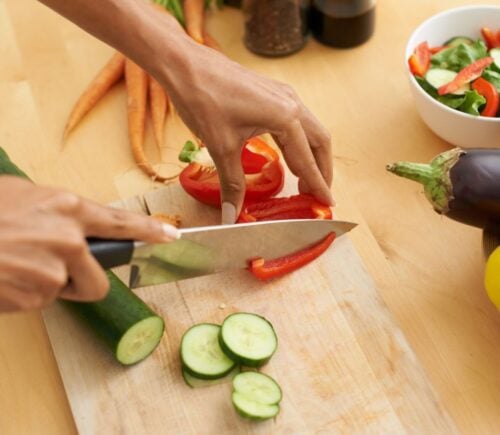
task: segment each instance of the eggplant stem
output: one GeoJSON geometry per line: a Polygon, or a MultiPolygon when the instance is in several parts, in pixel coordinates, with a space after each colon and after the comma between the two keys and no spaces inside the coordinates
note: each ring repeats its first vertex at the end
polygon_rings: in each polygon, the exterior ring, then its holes
{"type": "Polygon", "coordinates": [[[453,188],[450,177],[450,170],[458,161],[461,155],[465,153],[461,148],[455,148],[440,154],[433,159],[430,164],[407,162],[398,162],[385,166],[388,171],[397,175],[417,182],[423,185],[425,194],[437,212],[442,213],[447,213],[449,209],[449,203],[453,198],[453,188]]]}

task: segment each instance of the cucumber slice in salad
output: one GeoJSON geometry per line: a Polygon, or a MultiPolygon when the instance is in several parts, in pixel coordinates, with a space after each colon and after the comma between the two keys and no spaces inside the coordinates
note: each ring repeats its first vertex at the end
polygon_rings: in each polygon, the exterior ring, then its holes
{"type": "Polygon", "coordinates": [[[494,65],[500,72],[500,48],[494,48],[489,51],[490,56],[494,59],[494,65]]]}
{"type": "Polygon", "coordinates": [[[258,372],[248,371],[236,375],[233,380],[233,387],[234,391],[239,393],[248,399],[262,404],[271,405],[276,405],[282,400],[282,393],[281,389],[274,379],[267,375],[258,372]]]}
{"type": "Polygon", "coordinates": [[[454,37],[448,40],[443,44],[444,46],[455,47],[461,44],[472,45],[474,42],[471,38],[463,36],[457,36],[459,37],[454,37]]]}
{"type": "Polygon", "coordinates": [[[195,325],[186,331],[181,341],[181,358],[184,369],[193,376],[200,379],[218,379],[225,376],[234,369],[235,364],[221,349],[218,338],[221,327],[215,324],[204,323],[195,325]]]}
{"type": "MultiPolygon", "coordinates": [[[[429,70],[426,74],[425,79],[434,89],[437,89],[453,81],[457,74],[456,72],[444,69],[438,68],[434,68],[429,70]]],[[[468,83],[461,87],[456,91],[451,94],[455,95],[464,95],[470,88],[470,84],[468,83]]]]}
{"type": "Polygon", "coordinates": [[[279,413],[280,409],[279,405],[273,405],[263,404],[252,400],[248,398],[242,394],[235,391],[232,394],[232,401],[234,406],[236,410],[241,416],[255,420],[266,420],[275,417],[279,413]]]}
{"type": "Polygon", "coordinates": [[[268,361],[277,349],[277,337],[270,322],[258,315],[249,313],[237,313],[229,316],[225,319],[220,329],[219,342],[224,353],[228,355],[231,359],[245,366],[254,367],[260,367],[268,361]]]}

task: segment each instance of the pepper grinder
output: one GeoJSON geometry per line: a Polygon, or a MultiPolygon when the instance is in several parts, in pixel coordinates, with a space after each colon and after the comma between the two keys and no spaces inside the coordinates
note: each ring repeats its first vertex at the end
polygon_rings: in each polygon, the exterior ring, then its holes
{"type": "Polygon", "coordinates": [[[310,15],[310,24],[311,30],[315,38],[321,42],[328,45],[339,48],[348,48],[357,46],[367,41],[373,34],[375,27],[375,14],[376,0],[312,0],[310,15]]]}
{"type": "Polygon", "coordinates": [[[308,31],[308,19],[307,14],[309,6],[309,0],[243,0],[243,9],[245,20],[245,34],[244,41],[247,48],[254,53],[266,56],[281,56],[293,53],[301,49],[305,44],[308,31]]]}

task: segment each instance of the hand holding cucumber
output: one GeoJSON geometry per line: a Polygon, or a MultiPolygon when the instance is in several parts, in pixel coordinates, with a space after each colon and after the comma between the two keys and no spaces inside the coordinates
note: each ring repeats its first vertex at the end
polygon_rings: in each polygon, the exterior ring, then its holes
{"type": "Polygon", "coordinates": [[[88,250],[86,237],[119,238],[130,238],[152,242],[167,242],[175,236],[175,228],[144,216],[99,205],[68,192],[52,188],[36,186],[30,182],[17,177],[0,176],[0,196],[2,200],[2,210],[0,214],[0,311],[41,308],[49,304],[57,297],[73,300],[85,301],[102,299],[106,295],[109,285],[106,275],[88,250]]]}

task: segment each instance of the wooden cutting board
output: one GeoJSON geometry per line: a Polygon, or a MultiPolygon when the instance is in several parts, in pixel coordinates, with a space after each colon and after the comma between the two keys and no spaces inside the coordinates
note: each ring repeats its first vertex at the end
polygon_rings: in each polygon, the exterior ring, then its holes
{"type": "MultiPolygon", "coordinates": [[[[60,305],[55,305],[43,314],[78,430],[82,434],[115,433],[182,434],[261,433],[351,433],[355,432],[398,433],[410,432],[453,433],[455,428],[441,408],[420,365],[381,299],[348,235],[339,238],[327,252],[315,262],[284,278],[263,284],[244,271],[209,276],[137,290],[138,295],[166,320],[166,332],[161,344],[147,360],[133,367],[121,367],[92,333],[60,305]],[[185,385],[180,372],[179,345],[182,334],[189,326],[199,322],[220,322],[229,314],[238,311],[256,312],[273,322],[279,339],[278,351],[263,371],[276,378],[284,392],[281,413],[272,421],[257,423],[243,420],[233,410],[230,398],[230,383],[194,390],[185,385]]],[[[146,213],[167,212],[182,215],[183,227],[217,223],[218,213],[192,200],[176,184],[118,204],[128,209],[146,213]]]]}

